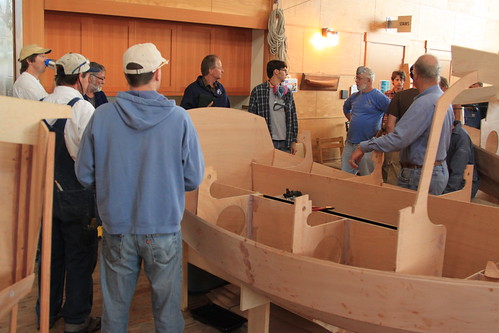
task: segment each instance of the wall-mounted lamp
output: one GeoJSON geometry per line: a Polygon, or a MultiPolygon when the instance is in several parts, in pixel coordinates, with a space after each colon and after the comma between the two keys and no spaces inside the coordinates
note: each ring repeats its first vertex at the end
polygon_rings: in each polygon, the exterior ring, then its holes
{"type": "Polygon", "coordinates": [[[339,42],[339,33],[333,29],[331,28],[322,28],[322,36],[328,40],[326,42],[328,46],[337,46],[339,42]]]}

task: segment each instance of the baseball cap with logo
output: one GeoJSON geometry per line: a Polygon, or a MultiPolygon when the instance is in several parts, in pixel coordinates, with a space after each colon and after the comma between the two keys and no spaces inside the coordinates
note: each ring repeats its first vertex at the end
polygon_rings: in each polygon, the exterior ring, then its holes
{"type": "Polygon", "coordinates": [[[51,49],[49,49],[43,48],[35,44],[28,44],[30,45],[26,45],[21,49],[18,61],[20,62],[32,55],[37,54],[46,54],[51,52],[51,49]]]}
{"type": "Polygon", "coordinates": [[[145,43],[143,44],[137,44],[132,46],[126,50],[123,56],[123,60],[124,72],[127,74],[140,74],[154,72],[159,68],[166,64],[168,64],[168,60],[164,59],[154,44],[150,43],[145,43]]]}
{"type": "Polygon", "coordinates": [[[88,72],[96,72],[100,71],[96,68],[91,68],[89,60],[80,54],[76,53],[67,53],[56,61],[56,65],[60,65],[64,70],[64,75],[73,75],[88,72]]]}

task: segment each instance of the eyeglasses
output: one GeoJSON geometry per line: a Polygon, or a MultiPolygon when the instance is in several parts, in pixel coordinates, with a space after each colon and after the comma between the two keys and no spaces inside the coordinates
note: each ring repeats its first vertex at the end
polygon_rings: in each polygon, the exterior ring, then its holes
{"type": "Polygon", "coordinates": [[[84,65],[89,63],[87,59],[86,61],[82,63],[73,70],[71,74],[79,74],[80,72],[80,68],[84,65]],[[75,73],[76,72],[78,73],[75,73]]]}
{"type": "Polygon", "coordinates": [[[273,111],[278,111],[284,108],[285,108],[285,106],[287,105],[276,102],[274,102],[273,109],[273,111]]]}
{"type": "Polygon", "coordinates": [[[101,77],[95,74],[91,74],[91,75],[100,80],[103,81],[105,80],[105,77],[101,77]]]}

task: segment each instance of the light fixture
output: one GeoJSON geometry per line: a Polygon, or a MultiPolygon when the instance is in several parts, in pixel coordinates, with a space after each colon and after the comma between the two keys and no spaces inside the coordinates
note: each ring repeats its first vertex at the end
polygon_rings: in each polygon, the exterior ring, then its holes
{"type": "Polygon", "coordinates": [[[322,35],[325,39],[326,37],[326,42],[328,46],[337,46],[339,42],[339,33],[333,29],[331,28],[322,28],[322,35]]]}

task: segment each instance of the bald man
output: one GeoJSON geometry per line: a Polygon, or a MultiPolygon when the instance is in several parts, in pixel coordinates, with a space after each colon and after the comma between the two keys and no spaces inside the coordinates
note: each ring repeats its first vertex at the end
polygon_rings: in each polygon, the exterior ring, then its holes
{"type": "MultiPolygon", "coordinates": [[[[357,163],[364,154],[374,150],[386,152],[401,150],[400,157],[402,169],[398,179],[397,185],[408,189],[417,190],[427,147],[435,106],[438,100],[443,93],[439,86],[440,72],[441,67],[437,58],[429,54],[425,54],[416,61],[413,72],[415,85],[419,92],[408,110],[396,125],[393,132],[381,137],[361,142],[358,147],[352,154],[349,162],[353,167],[357,167],[357,163]]],[[[430,186],[430,194],[440,195],[444,191],[449,176],[445,159],[450,142],[454,117],[451,105],[449,105],[445,117],[439,143],[430,186]]]]}

